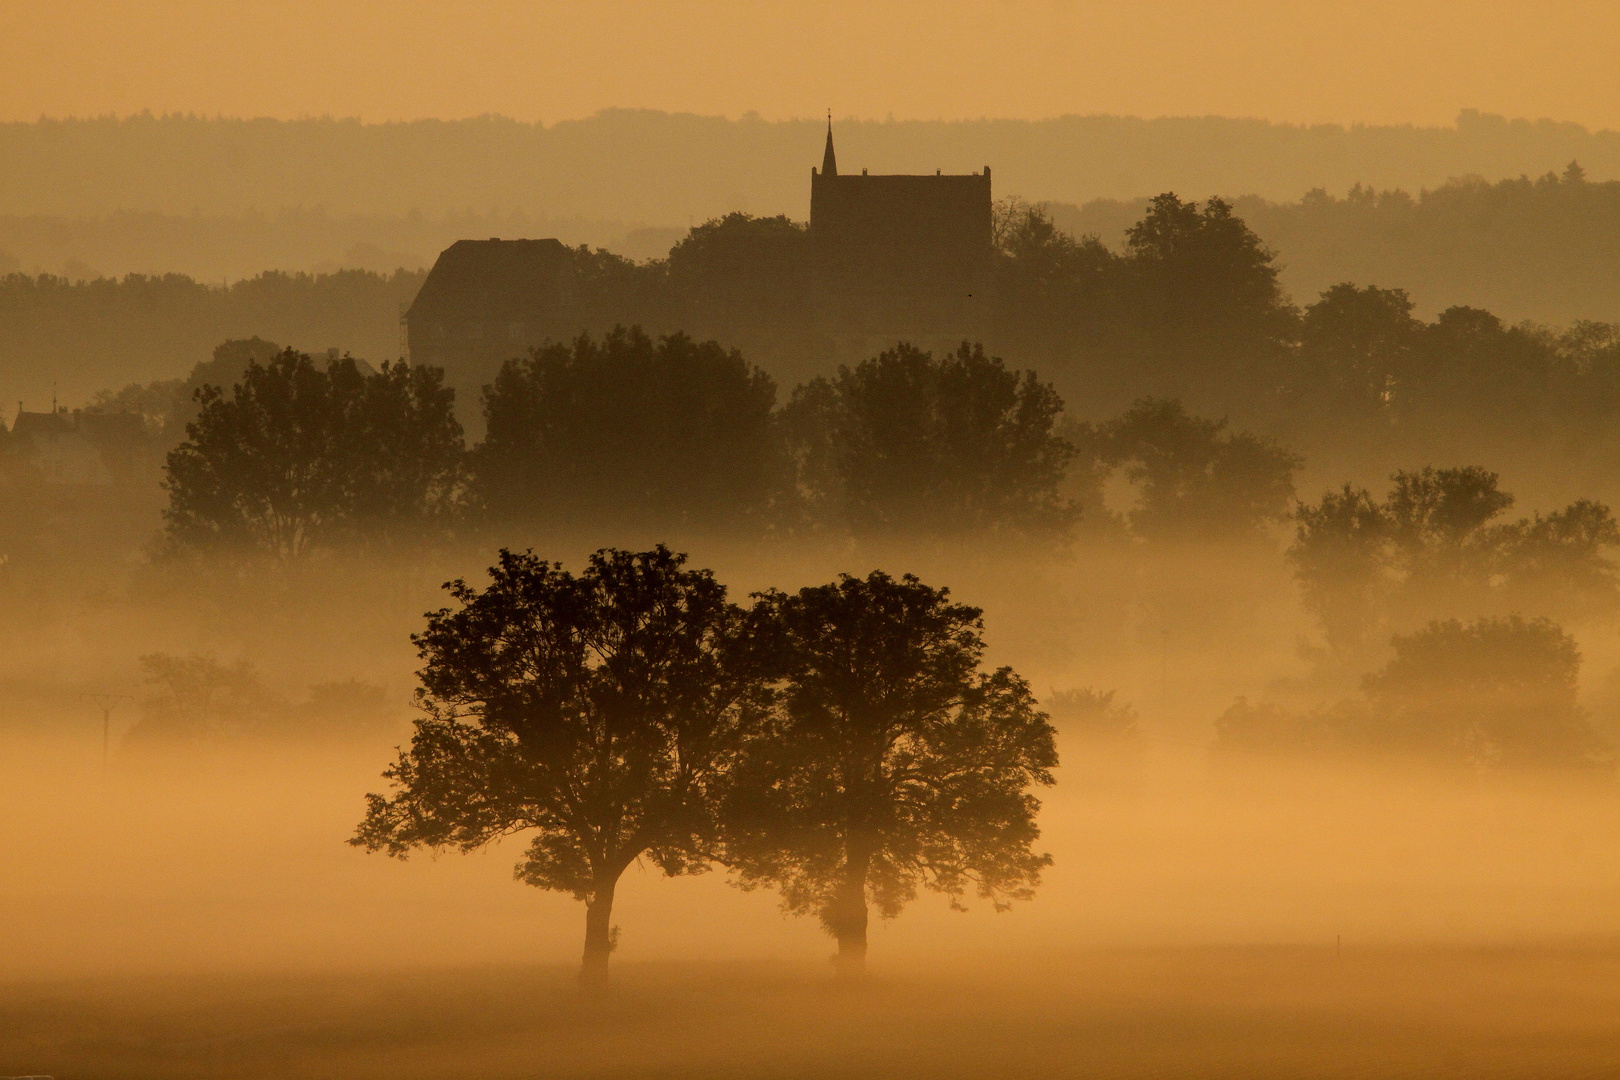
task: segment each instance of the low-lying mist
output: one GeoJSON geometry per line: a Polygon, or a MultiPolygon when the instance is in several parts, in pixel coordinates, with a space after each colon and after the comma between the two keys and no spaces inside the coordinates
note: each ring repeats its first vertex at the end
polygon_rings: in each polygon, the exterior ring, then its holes
{"type": "MultiPolygon", "coordinates": [[[[784,916],[774,893],[730,888],[724,871],[670,880],[649,864],[632,866],[618,887],[615,991],[592,1007],[574,989],[583,905],[513,881],[521,838],[476,853],[385,859],[347,845],[397,746],[409,739],[415,632],[449,576],[480,583],[490,553],[466,550],[425,566],[315,564],[280,578],[143,579],[127,592],[38,602],[7,633],[1,762],[0,949],[5,955],[0,1070],[119,1076],[308,1075],[962,1075],[1043,1068],[1078,1076],[1107,1061],[1118,1075],[1296,1074],[1400,1073],[1436,1060],[1501,1065],[1500,1074],[1576,1072],[1611,1053],[1616,900],[1620,900],[1620,791],[1606,778],[1445,767],[1391,755],[1215,752],[1216,720],[1239,698],[1301,711],[1355,694],[1358,676],[1328,671],[1301,643],[1314,633],[1275,545],[1142,550],[1105,542],[1041,551],[991,544],[729,544],[697,539],[683,546],[742,599],[758,588],[793,589],[880,567],[951,587],[953,599],[984,607],[991,663],[1014,665],[1055,718],[1061,763],[1041,802],[1039,850],[1054,856],[1033,899],[999,915],[970,899],[964,914],[927,892],[895,919],[873,921],[869,988],[835,990],[827,962],[833,943],[813,919],[784,916]],[[140,738],[165,708],[161,668],[207,658],[215,665],[214,725],[181,736],[140,738]],[[104,765],[102,713],[91,692],[114,693],[104,765]],[[227,688],[260,710],[231,714],[227,688]]],[[[1607,676],[1619,655],[1611,626],[1571,626],[1582,647],[1581,698],[1599,731],[1609,731],[1607,676]]],[[[554,535],[536,548],[577,567],[592,544],[554,535]]]]}

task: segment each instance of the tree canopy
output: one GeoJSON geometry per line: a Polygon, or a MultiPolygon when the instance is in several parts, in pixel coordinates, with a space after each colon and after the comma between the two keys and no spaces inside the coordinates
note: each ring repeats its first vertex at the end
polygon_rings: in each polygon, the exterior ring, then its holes
{"type": "Polygon", "coordinates": [[[771,376],[745,361],[739,352],[677,334],[655,340],[639,330],[618,329],[599,339],[583,335],[571,344],[538,349],[528,359],[509,361],[484,396],[488,436],[472,453],[476,496],[494,520],[516,523],[619,523],[630,527],[766,529],[785,478],[772,418],[776,389],[771,376]]]}
{"type": "Polygon", "coordinates": [[[446,527],[461,478],[462,434],[453,414],[453,398],[437,369],[385,363],[379,372],[362,371],[355,359],[344,357],[319,370],[309,356],[289,349],[263,363],[252,359],[231,391],[206,383],[194,393],[199,413],[186,429],[187,439],[168,454],[165,486],[170,500],[164,514],[172,551],[254,550],[286,561],[321,547],[354,542],[387,546],[408,541],[418,543],[446,527]]]}
{"type": "Polygon", "coordinates": [[[1431,467],[1394,473],[1386,499],[1379,501],[1367,490],[1350,484],[1296,510],[1296,539],[1288,552],[1307,607],[1320,621],[1329,650],[1345,661],[1364,651],[1384,629],[1454,613],[1478,615],[1515,611],[1561,618],[1611,618],[1620,608],[1620,578],[1609,552],[1620,544],[1620,529],[1608,507],[1592,500],[1577,500],[1561,510],[1508,522],[1498,520],[1514,503],[1513,495],[1500,489],[1498,474],[1477,466],[1441,469],[1431,467]]]}
{"type": "Polygon", "coordinates": [[[747,618],[708,571],[684,569],[685,557],[660,547],[640,553],[604,548],[577,577],[529,553],[502,552],[482,591],[458,579],[447,587],[459,606],[436,611],[414,641],[422,659],[419,717],[411,743],[385,775],[394,784],[391,795],[371,795],[354,844],[403,858],[414,848],[473,850],[509,834],[530,838],[516,876],[537,887],[568,893],[587,905],[582,975],[591,984],[603,983],[614,939],[611,918],[616,883],[628,865],[644,855],[669,876],[701,872],[716,855],[718,789],[745,740],[760,722],[769,697],[755,667],[747,618]]]}
{"type": "Polygon", "coordinates": [[[1304,462],[1272,441],[1246,432],[1227,433],[1226,422],[1191,416],[1179,401],[1151,399],[1139,400],[1128,412],[1100,427],[1099,436],[1105,459],[1124,468],[1127,478],[1138,486],[1138,503],[1128,517],[1136,534],[1151,540],[1228,540],[1253,538],[1269,524],[1286,519],[1294,492],[1293,475],[1304,462]]]}
{"type": "Polygon", "coordinates": [[[1551,620],[1512,616],[1464,623],[1456,619],[1432,622],[1418,631],[1393,638],[1394,658],[1380,671],[1366,677],[1366,690],[1396,746],[1420,751],[1436,759],[1481,768],[1613,768],[1613,752],[1595,736],[1577,702],[1577,679],[1581,658],[1573,639],[1551,620]]]}
{"type": "Polygon", "coordinates": [[[1060,533],[1078,517],[1078,510],[1058,491],[1074,448],[1054,432],[1063,401],[1031,371],[1016,372],[978,346],[966,344],[941,358],[904,343],[852,368],[844,366],[832,380],[817,379],[799,388],[785,411],[784,424],[807,501],[825,515],[840,517],[857,536],[927,533],[947,535],[980,531],[1030,535],[1060,533]]]}
{"type": "Polygon", "coordinates": [[[767,592],[759,601],[783,688],[782,702],[739,766],[727,800],[725,856],[743,886],[773,885],[790,912],[815,914],[838,941],[840,969],[854,973],[865,965],[869,903],[884,917],[895,916],[922,886],[947,894],[955,905],[970,887],[998,908],[1030,894],[1050,856],[1035,853],[1037,800],[1028,789],[1050,783],[1057,758],[1053,730],[1025,684],[1010,668],[980,671],[984,647],[979,609],[949,602],[948,591],[875,572],[790,594],[767,592]]]}

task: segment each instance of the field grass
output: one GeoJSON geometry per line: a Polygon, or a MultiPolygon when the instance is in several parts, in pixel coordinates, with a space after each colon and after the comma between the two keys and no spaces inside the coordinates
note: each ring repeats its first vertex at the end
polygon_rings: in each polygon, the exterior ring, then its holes
{"type": "Polygon", "coordinates": [[[623,964],[606,998],[586,999],[560,967],[487,967],[386,973],[136,978],[20,983],[0,986],[0,1073],[52,1074],[59,1079],[329,1078],[333,1080],[573,1077],[1144,1077],[1620,1077],[1620,947],[1592,946],[1334,950],[1288,947],[1092,950],[936,969],[879,966],[866,987],[837,987],[823,970],[780,964],[623,964]]]}

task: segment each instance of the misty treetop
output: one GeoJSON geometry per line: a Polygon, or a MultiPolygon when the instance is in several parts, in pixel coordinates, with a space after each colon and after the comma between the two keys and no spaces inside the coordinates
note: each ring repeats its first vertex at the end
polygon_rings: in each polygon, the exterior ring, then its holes
{"type": "Polygon", "coordinates": [[[139,666],[147,692],[138,700],[139,718],[122,736],[123,749],[140,752],[170,751],[182,746],[225,746],[236,741],[293,737],[331,741],[391,734],[399,725],[399,709],[390,703],[387,689],[353,679],[311,685],[304,701],[295,704],[263,683],[254,665],[244,659],[226,664],[210,654],[150,653],[139,658],[139,666]]]}
{"type": "Polygon", "coordinates": [[[1072,431],[1102,468],[1092,479],[1093,500],[1100,498],[1101,479],[1112,469],[1121,469],[1137,489],[1137,503],[1127,516],[1134,535],[1148,541],[1244,541],[1262,538],[1269,527],[1289,517],[1294,493],[1293,477],[1304,461],[1272,440],[1246,432],[1227,432],[1227,422],[1191,416],[1179,401],[1147,398],[1134,404],[1125,414],[1101,425],[1077,424],[1072,431]]]}
{"type": "Polygon", "coordinates": [[[508,362],[485,394],[487,436],[473,451],[474,496],[492,519],[529,525],[540,521],[723,529],[766,528],[786,485],[785,464],[774,424],[775,382],[736,351],[678,334],[654,340],[637,328],[536,350],[529,359],[508,362]]]}
{"type": "Polygon", "coordinates": [[[187,439],[168,454],[165,485],[170,501],[164,513],[170,544],[178,551],[261,552],[281,561],[298,558],[313,550],[340,544],[388,547],[421,544],[446,528],[461,479],[462,435],[453,413],[453,400],[436,369],[385,363],[380,371],[365,371],[348,356],[331,362],[323,372],[307,355],[287,350],[263,364],[253,359],[230,391],[206,383],[196,391],[197,418],[187,425],[187,439]]]}
{"type": "Polygon", "coordinates": [[[1216,751],[1226,757],[1257,754],[1355,755],[1485,773],[1547,771],[1608,776],[1614,771],[1616,749],[1598,735],[1576,698],[1581,656],[1573,638],[1552,620],[1513,615],[1464,621],[1456,619],[1434,620],[1411,632],[1391,638],[1392,657],[1381,669],[1362,677],[1362,694],[1300,714],[1271,703],[1254,704],[1240,699],[1216,721],[1216,751]]]}

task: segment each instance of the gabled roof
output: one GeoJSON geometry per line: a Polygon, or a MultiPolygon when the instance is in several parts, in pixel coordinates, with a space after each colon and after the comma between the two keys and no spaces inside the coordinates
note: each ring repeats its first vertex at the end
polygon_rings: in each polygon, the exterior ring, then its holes
{"type": "Polygon", "coordinates": [[[66,412],[24,412],[20,406],[11,430],[14,435],[33,437],[53,436],[74,433],[75,429],[66,412]]]}
{"type": "Polygon", "coordinates": [[[574,273],[573,253],[557,239],[460,240],[441,253],[407,313],[407,319],[451,317],[456,318],[500,317],[513,313],[544,311],[552,308],[568,293],[574,273]]]}

